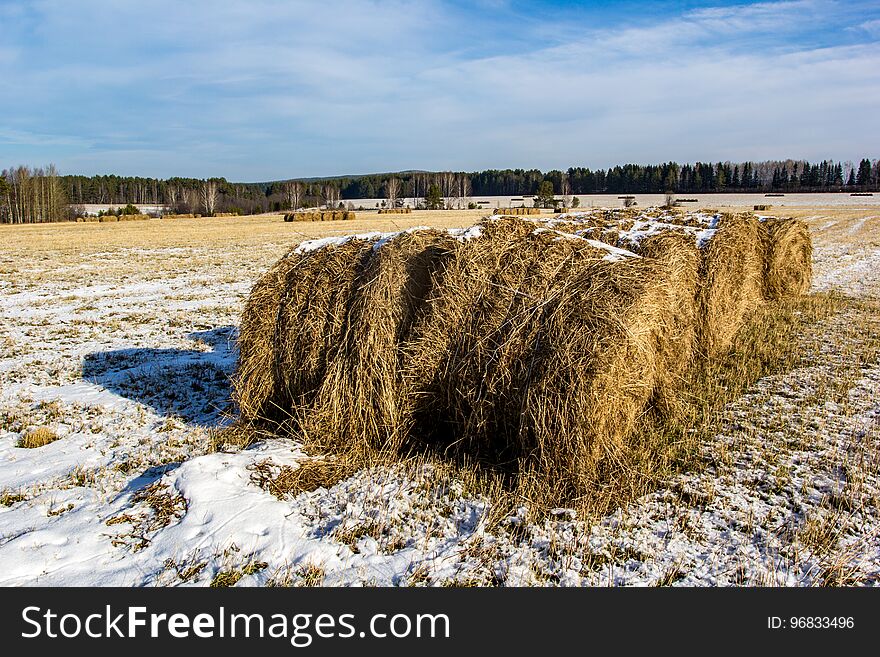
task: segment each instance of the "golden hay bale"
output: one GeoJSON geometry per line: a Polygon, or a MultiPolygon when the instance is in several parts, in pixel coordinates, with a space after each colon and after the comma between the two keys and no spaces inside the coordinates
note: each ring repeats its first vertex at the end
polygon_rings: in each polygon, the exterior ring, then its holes
{"type": "Polygon", "coordinates": [[[408,341],[412,326],[422,315],[437,272],[454,248],[455,241],[448,233],[434,230],[403,231],[372,250],[355,280],[339,344],[315,398],[312,411],[306,419],[306,432],[321,440],[323,447],[332,449],[395,450],[399,448],[412,428],[412,410],[403,375],[404,353],[402,346],[408,341]]]}
{"type": "Polygon", "coordinates": [[[514,208],[496,208],[493,212],[493,214],[500,215],[512,215],[516,216],[527,215],[541,215],[541,209],[534,207],[516,207],[514,208]]]}
{"type": "Polygon", "coordinates": [[[654,238],[643,239],[649,235],[678,235],[683,244],[700,240],[701,265],[697,299],[697,340],[700,352],[712,358],[727,350],[748,316],[762,302],[765,273],[766,231],[751,213],[716,217],[673,210],[649,210],[636,213],[627,210],[592,214],[585,220],[599,223],[592,228],[576,230],[578,223],[560,225],[560,229],[569,231],[573,229],[580,235],[599,240],[651,257],[644,249],[654,238]],[[601,220],[603,216],[608,220],[603,227],[601,220]]]}
{"type": "Polygon", "coordinates": [[[373,241],[355,238],[338,245],[321,248],[305,253],[295,253],[290,256],[302,260],[287,274],[277,313],[277,332],[275,337],[276,363],[281,391],[278,402],[295,419],[302,422],[303,413],[307,413],[324,378],[327,367],[340,347],[349,303],[358,274],[373,248],[373,241]]]}
{"type": "Polygon", "coordinates": [[[759,222],[752,215],[725,215],[719,220],[717,231],[702,249],[701,281],[697,299],[698,307],[697,337],[701,350],[709,357],[718,355],[727,350],[750,313],[760,305],[762,298],[764,259],[759,222]]]}
{"type": "Polygon", "coordinates": [[[761,222],[762,235],[764,242],[764,295],[769,301],[797,296],[809,291],[812,275],[812,245],[807,224],[801,220],[769,218],[761,222]]]}
{"type": "Polygon", "coordinates": [[[280,386],[276,365],[276,345],[277,321],[280,302],[285,290],[288,274],[305,261],[307,257],[290,252],[274,264],[272,268],[259,279],[253,287],[247,300],[241,319],[238,341],[239,355],[238,367],[233,379],[233,396],[241,411],[242,417],[249,420],[259,420],[277,417],[282,409],[277,399],[280,386]]]}
{"type": "Polygon", "coordinates": [[[681,233],[663,232],[643,240],[635,251],[643,257],[660,261],[670,283],[658,292],[666,297],[665,303],[671,312],[664,316],[665,325],[657,328],[662,332],[662,338],[656,344],[658,361],[657,376],[654,393],[654,406],[662,412],[670,413],[676,410],[683,376],[692,363],[696,334],[697,315],[696,296],[699,285],[701,256],[693,237],[681,233]]]}
{"type": "Polygon", "coordinates": [[[235,396],[245,419],[287,419],[308,443],[335,451],[409,449],[420,444],[478,459],[517,472],[519,481],[550,503],[569,501],[588,490],[598,460],[618,447],[650,400],[669,400],[691,353],[698,261],[695,245],[679,235],[662,235],[641,244],[645,257],[613,253],[610,247],[510,216],[484,220],[466,239],[431,230],[400,233],[381,244],[358,238],[312,251],[290,253],[255,285],[242,320],[235,396]]]}
{"type": "Polygon", "coordinates": [[[99,222],[101,223],[118,222],[119,218],[117,216],[113,215],[104,215],[99,218],[99,222]]]}
{"type": "Polygon", "coordinates": [[[680,321],[676,313],[693,305],[697,266],[695,256],[606,260],[608,252],[582,240],[547,231],[506,240],[498,233],[461,244],[449,261],[430,299],[430,312],[416,329],[405,368],[416,405],[417,428],[430,443],[496,464],[515,463],[523,481],[545,486],[541,496],[558,501],[585,492],[597,460],[620,444],[660,383],[665,385],[663,368],[682,366],[685,360],[672,358],[673,346],[664,346],[680,321]]]}

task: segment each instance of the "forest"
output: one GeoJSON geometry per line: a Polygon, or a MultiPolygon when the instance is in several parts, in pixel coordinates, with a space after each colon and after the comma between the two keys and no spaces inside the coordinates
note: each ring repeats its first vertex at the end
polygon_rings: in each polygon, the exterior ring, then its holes
{"type": "Polygon", "coordinates": [[[249,183],[230,182],[223,178],[200,179],[175,177],[166,179],[112,175],[60,175],[52,165],[42,168],[17,167],[3,170],[0,176],[0,223],[32,223],[76,218],[85,204],[166,206],[170,212],[253,214],[306,207],[348,205],[356,199],[386,199],[386,204],[394,206],[410,202],[427,207],[466,206],[472,196],[535,196],[545,181],[552,182],[554,193],[562,195],[661,193],[721,193],[869,191],[880,190],[880,160],[864,158],[857,164],[850,162],[787,160],[733,163],[729,162],[681,164],[675,162],[653,165],[626,164],[604,169],[580,167],[544,172],[537,169],[494,169],[475,172],[428,172],[418,171],[249,183]],[[431,202],[437,195],[443,199],[442,203],[431,202]]]}

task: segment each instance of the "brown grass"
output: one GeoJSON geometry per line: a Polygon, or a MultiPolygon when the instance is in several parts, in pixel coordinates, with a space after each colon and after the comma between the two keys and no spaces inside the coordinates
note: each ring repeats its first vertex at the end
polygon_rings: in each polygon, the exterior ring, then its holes
{"type": "Polygon", "coordinates": [[[42,447],[60,439],[56,433],[47,427],[39,427],[25,433],[18,441],[17,447],[30,449],[42,447]]]}
{"type": "Polygon", "coordinates": [[[257,462],[250,467],[252,483],[269,492],[280,500],[289,495],[294,496],[302,492],[314,491],[320,488],[328,488],[354,473],[359,465],[356,461],[332,458],[326,459],[310,459],[300,461],[296,468],[286,465],[279,467],[269,460],[257,462]]]}

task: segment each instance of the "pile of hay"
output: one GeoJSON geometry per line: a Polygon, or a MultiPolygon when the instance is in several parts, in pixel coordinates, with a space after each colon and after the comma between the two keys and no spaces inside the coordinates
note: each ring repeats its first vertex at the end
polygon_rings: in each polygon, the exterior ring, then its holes
{"type": "Polygon", "coordinates": [[[558,501],[585,493],[598,459],[616,449],[651,399],[674,384],[690,359],[692,335],[684,326],[693,314],[699,259],[692,243],[669,235],[650,241],[648,258],[509,216],[463,231],[412,230],[388,236],[372,235],[307,243],[285,255],[256,285],[246,306],[240,333],[240,361],[234,393],[244,419],[283,422],[313,445],[336,451],[403,451],[417,447],[466,455],[516,471],[523,486],[542,486],[541,496],[558,501]]]}
{"type": "Polygon", "coordinates": [[[301,211],[289,213],[285,213],[283,216],[285,222],[314,221],[329,221],[352,220],[356,218],[355,212],[350,211],[334,210],[336,211],[301,211]]]}
{"type": "Polygon", "coordinates": [[[188,213],[182,213],[178,214],[167,214],[162,216],[163,219],[173,219],[194,218],[199,218],[203,215],[200,214],[188,213]]]}
{"type": "Polygon", "coordinates": [[[543,221],[507,216],[489,218],[469,229],[439,230],[423,229],[312,240],[293,249],[256,283],[246,305],[240,331],[240,362],[235,378],[235,396],[244,421],[274,423],[319,449],[362,456],[426,450],[478,460],[511,473],[531,498],[547,504],[570,504],[595,486],[597,463],[615,452],[647,409],[673,410],[684,377],[696,358],[722,354],[763,296],[776,298],[804,292],[809,284],[809,236],[803,223],[742,215],[591,213],[543,221]]]}
{"type": "Polygon", "coordinates": [[[496,208],[492,213],[496,215],[537,215],[541,214],[541,209],[534,207],[518,207],[514,208],[496,208]]]}
{"type": "Polygon", "coordinates": [[[410,207],[404,207],[402,208],[383,208],[378,210],[378,214],[408,214],[412,211],[410,207]]]}

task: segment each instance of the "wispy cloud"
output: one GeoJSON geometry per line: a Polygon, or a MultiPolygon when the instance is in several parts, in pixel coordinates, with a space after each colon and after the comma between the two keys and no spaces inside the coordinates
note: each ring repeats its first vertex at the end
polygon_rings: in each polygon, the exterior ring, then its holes
{"type": "Polygon", "coordinates": [[[879,9],[872,3],[810,0],[704,7],[677,13],[665,5],[642,5],[627,4],[626,14],[580,6],[577,13],[547,1],[527,12],[520,3],[454,4],[437,0],[215,3],[206,1],[133,3],[37,1],[0,3],[0,59],[9,75],[0,93],[6,131],[0,134],[1,164],[54,161],[65,171],[112,171],[158,175],[222,175],[239,180],[413,168],[479,168],[491,166],[602,166],[624,161],[782,157],[851,157],[878,150],[873,124],[880,101],[879,9]]]}

